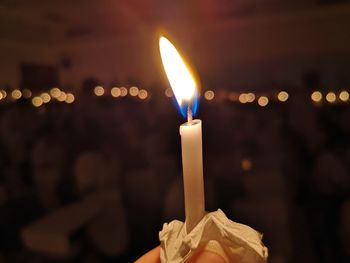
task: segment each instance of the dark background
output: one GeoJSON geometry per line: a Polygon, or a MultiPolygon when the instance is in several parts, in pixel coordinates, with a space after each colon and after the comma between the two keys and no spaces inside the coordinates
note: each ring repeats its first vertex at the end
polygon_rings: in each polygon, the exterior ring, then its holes
{"type": "Polygon", "coordinates": [[[0,0],[0,262],[131,262],[158,244],[158,234],[164,223],[176,219],[184,220],[181,156],[179,125],[185,121],[177,110],[162,69],[157,48],[158,30],[168,31],[195,67],[201,79],[201,95],[197,117],[203,121],[203,153],[207,211],[221,208],[231,220],[251,225],[264,234],[264,242],[269,248],[271,263],[298,262],[350,262],[350,101],[350,2],[345,0],[284,0],[255,0],[127,1],[88,0],[84,1],[0,0]],[[262,104],[262,96],[268,97],[268,105],[262,104]],[[319,91],[323,97],[318,100],[315,91],[319,91]],[[287,92],[288,97],[282,96],[281,91],[287,92]]]}

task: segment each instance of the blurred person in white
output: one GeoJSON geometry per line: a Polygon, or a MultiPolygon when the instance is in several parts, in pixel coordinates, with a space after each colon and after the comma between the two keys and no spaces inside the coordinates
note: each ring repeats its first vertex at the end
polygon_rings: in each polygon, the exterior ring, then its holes
{"type": "Polygon", "coordinates": [[[87,233],[92,242],[99,251],[105,255],[110,256],[114,256],[119,255],[127,249],[129,240],[128,228],[124,208],[121,197],[120,188],[120,181],[119,174],[120,168],[115,155],[107,154],[103,151],[92,151],[83,153],[77,158],[74,169],[74,173],[79,193],[82,199],[86,199],[96,195],[100,203],[101,207],[100,211],[87,225],[87,233]]]}
{"type": "Polygon", "coordinates": [[[60,206],[58,191],[58,187],[61,179],[64,174],[65,170],[66,161],[66,157],[64,149],[61,143],[53,136],[49,136],[41,139],[35,144],[32,153],[32,160],[34,167],[34,181],[37,195],[40,202],[44,209],[48,211],[52,211],[60,206]]]}
{"type": "Polygon", "coordinates": [[[21,230],[23,242],[30,250],[58,257],[72,257],[77,250],[73,249],[77,243],[70,238],[78,229],[83,229],[98,252],[106,256],[117,256],[123,253],[128,245],[128,230],[118,184],[118,178],[119,168],[115,159],[99,151],[82,153],[78,158],[75,164],[74,171],[79,200],[57,208],[59,204],[55,189],[62,176],[65,159],[64,151],[59,142],[50,137],[40,141],[34,150],[34,158],[36,166],[36,172],[35,179],[40,200],[46,208],[52,211],[21,230]]]}

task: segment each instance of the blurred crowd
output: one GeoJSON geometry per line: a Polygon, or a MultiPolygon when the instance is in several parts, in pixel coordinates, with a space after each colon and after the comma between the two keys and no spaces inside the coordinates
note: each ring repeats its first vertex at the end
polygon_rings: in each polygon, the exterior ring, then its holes
{"type": "MultiPolygon", "coordinates": [[[[130,262],[158,244],[158,233],[164,223],[175,219],[184,220],[184,214],[181,157],[179,126],[183,121],[172,100],[164,96],[163,87],[153,87],[155,91],[146,101],[135,100],[131,97],[116,100],[109,97],[93,97],[93,89],[98,83],[90,78],[83,83],[76,101],[71,104],[51,103],[36,109],[27,100],[19,100],[16,104],[0,104],[0,262],[130,262]],[[52,229],[67,227],[70,245],[75,248],[58,256],[49,248],[38,251],[39,244],[31,245],[32,240],[24,235],[29,231],[46,231],[40,222],[48,216],[65,210],[69,212],[60,220],[52,220],[52,229]],[[98,209],[79,223],[74,223],[74,209],[70,209],[72,204],[77,204],[83,212],[96,204],[104,208],[98,209]]],[[[349,262],[350,252],[350,104],[315,105],[311,102],[309,91],[306,87],[292,87],[287,103],[270,102],[265,108],[254,104],[242,104],[221,100],[201,101],[198,117],[203,121],[203,151],[207,211],[221,208],[232,220],[251,225],[263,233],[266,244],[270,250],[270,262],[349,262]]]]}

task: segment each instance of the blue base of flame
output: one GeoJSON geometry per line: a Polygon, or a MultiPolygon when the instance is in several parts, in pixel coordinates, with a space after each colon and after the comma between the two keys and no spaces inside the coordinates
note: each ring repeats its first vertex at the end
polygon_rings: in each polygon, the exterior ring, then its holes
{"type": "MultiPolygon", "coordinates": [[[[187,119],[188,103],[185,102],[181,105],[180,106],[175,98],[175,96],[173,96],[173,101],[176,106],[178,110],[181,114],[184,119],[187,119]]],[[[191,102],[191,107],[192,115],[194,118],[196,114],[199,106],[199,96],[195,96],[195,97],[191,102]]]]}

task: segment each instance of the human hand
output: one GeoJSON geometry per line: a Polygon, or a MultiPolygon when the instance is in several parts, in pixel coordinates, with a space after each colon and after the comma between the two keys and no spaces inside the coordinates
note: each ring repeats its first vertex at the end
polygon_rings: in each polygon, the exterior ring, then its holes
{"type": "MultiPolygon", "coordinates": [[[[226,262],[222,257],[215,253],[208,251],[199,251],[194,254],[187,262],[188,263],[226,263],[226,262]]],[[[154,249],[150,251],[137,260],[135,263],[160,263],[160,248],[159,246],[154,249]]]]}
{"type": "Polygon", "coordinates": [[[145,254],[137,260],[136,261],[135,263],[160,263],[160,246],[158,246],[145,254]]]}

